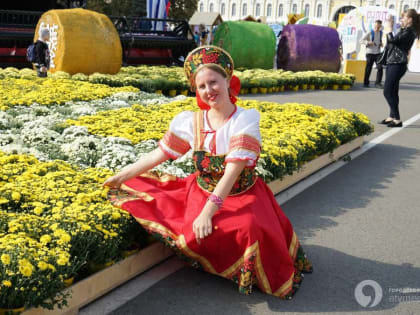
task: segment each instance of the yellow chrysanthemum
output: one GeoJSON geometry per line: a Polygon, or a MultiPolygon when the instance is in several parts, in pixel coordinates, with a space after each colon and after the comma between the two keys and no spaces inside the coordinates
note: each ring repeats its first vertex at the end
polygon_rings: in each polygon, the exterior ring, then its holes
{"type": "Polygon", "coordinates": [[[0,260],[1,258],[1,262],[5,265],[9,265],[10,263],[10,256],[7,254],[2,254],[0,260]]]}
{"type": "Polygon", "coordinates": [[[19,271],[22,275],[26,277],[30,277],[32,275],[34,267],[33,266],[27,259],[23,259],[19,260],[19,271]]]}
{"type": "Polygon", "coordinates": [[[50,243],[52,238],[51,237],[50,235],[44,235],[40,237],[40,242],[44,244],[46,244],[50,243]]]}
{"type": "Polygon", "coordinates": [[[66,255],[63,254],[59,255],[59,256],[57,260],[57,264],[63,266],[67,264],[68,264],[69,260],[69,257],[66,255]]]}
{"type": "Polygon", "coordinates": [[[121,214],[118,212],[113,212],[112,214],[112,218],[115,220],[117,220],[121,218],[121,214]]]}
{"type": "Polygon", "coordinates": [[[18,192],[12,192],[11,196],[14,201],[19,201],[21,197],[21,194],[18,192]]]}
{"type": "Polygon", "coordinates": [[[39,269],[42,270],[42,271],[47,269],[48,268],[48,264],[46,262],[42,261],[40,261],[37,266],[38,266],[39,269]]]}

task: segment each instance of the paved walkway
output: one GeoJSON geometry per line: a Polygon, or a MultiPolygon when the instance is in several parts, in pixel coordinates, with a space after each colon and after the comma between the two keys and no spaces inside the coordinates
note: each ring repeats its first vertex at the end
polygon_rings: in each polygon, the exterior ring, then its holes
{"type": "MultiPolygon", "coordinates": [[[[81,314],[254,314],[260,315],[281,312],[285,314],[357,314],[371,313],[384,314],[420,314],[420,254],[419,245],[420,225],[420,119],[318,182],[281,206],[292,222],[304,248],[314,265],[314,273],[306,276],[302,287],[292,301],[285,301],[263,294],[257,290],[250,296],[239,295],[234,284],[226,280],[185,267],[178,269],[179,263],[175,258],[137,278],[82,310],[81,314]],[[375,280],[382,287],[383,297],[375,307],[362,307],[354,297],[355,288],[362,280],[375,280]],[[169,271],[170,275],[144,291],[144,283],[169,271]],[[401,288],[417,288],[419,292],[408,294],[392,292],[401,288]]],[[[253,99],[281,102],[293,102],[317,104],[330,108],[342,108],[365,113],[375,122],[386,117],[388,110],[380,89],[364,89],[357,86],[349,91],[310,91],[297,93],[289,92],[273,95],[249,96],[253,99]]],[[[406,74],[400,89],[400,112],[404,120],[420,113],[420,74],[406,74]]],[[[389,131],[388,127],[375,124],[375,132],[365,139],[369,141],[389,131]]],[[[376,297],[373,288],[366,286],[362,292],[368,296],[376,297]]]]}

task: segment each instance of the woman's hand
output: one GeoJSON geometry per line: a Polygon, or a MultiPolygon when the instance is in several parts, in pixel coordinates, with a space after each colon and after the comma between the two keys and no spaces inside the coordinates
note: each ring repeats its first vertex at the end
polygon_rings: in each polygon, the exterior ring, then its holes
{"type": "Polygon", "coordinates": [[[124,180],[121,175],[118,174],[109,178],[103,183],[103,187],[107,186],[111,188],[115,188],[119,189],[121,185],[124,181],[124,180]]]}
{"type": "MultiPolygon", "coordinates": [[[[237,161],[233,162],[227,163],[224,174],[218,183],[213,193],[218,196],[223,200],[227,197],[233,186],[236,180],[246,165],[247,161],[237,161]]],[[[210,201],[207,201],[201,212],[193,222],[193,231],[196,237],[198,243],[200,243],[200,240],[208,236],[212,233],[212,218],[214,214],[218,211],[217,205],[210,201]]]]}
{"type": "Polygon", "coordinates": [[[103,183],[103,186],[108,186],[112,188],[120,188],[122,183],[151,169],[157,165],[169,159],[159,147],[151,152],[144,156],[138,161],[134,163],[127,166],[116,175],[109,178],[103,183]]]}
{"type": "Polygon", "coordinates": [[[193,231],[195,235],[197,242],[200,243],[200,240],[203,239],[211,234],[213,229],[212,224],[212,220],[213,214],[214,212],[207,208],[207,204],[203,209],[202,211],[194,221],[193,224],[193,231]]]}

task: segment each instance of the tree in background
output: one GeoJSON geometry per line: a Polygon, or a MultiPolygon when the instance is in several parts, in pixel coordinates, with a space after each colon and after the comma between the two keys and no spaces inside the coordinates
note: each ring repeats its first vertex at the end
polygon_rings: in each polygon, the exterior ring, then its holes
{"type": "Polygon", "coordinates": [[[189,20],[194,13],[197,9],[198,4],[198,0],[170,0],[171,4],[169,13],[169,17],[175,19],[182,19],[189,20]]]}
{"type": "Polygon", "coordinates": [[[146,0],[87,0],[87,9],[99,12],[107,15],[116,16],[146,16],[147,12],[146,5],[146,0]]]}
{"type": "MultiPolygon", "coordinates": [[[[146,0],[87,0],[87,7],[88,9],[103,13],[107,15],[118,16],[146,16],[147,13],[146,0]]],[[[169,14],[169,18],[178,19],[184,19],[189,20],[194,13],[197,9],[198,4],[198,0],[170,0],[171,4],[169,14]]]]}

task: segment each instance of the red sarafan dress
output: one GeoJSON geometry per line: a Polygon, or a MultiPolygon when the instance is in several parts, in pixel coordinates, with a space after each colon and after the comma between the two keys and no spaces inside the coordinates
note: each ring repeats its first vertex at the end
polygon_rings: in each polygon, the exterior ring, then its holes
{"type": "Polygon", "coordinates": [[[196,172],[185,178],[178,178],[168,174],[159,176],[150,172],[125,182],[119,190],[110,190],[109,197],[114,205],[130,212],[143,228],[172,248],[183,259],[195,267],[237,282],[241,293],[250,293],[254,284],[263,292],[287,299],[292,297],[302,280],[302,272],[312,272],[312,266],[306,257],[290,222],[277,203],[271,191],[262,179],[256,175],[254,170],[260,151],[259,113],[254,109],[246,110],[237,106],[235,110],[223,126],[216,131],[212,129],[207,118],[207,111],[191,112],[182,112],[173,119],[169,130],[159,144],[162,150],[174,160],[192,149],[196,172]],[[226,163],[237,160],[247,160],[247,165],[240,175],[222,206],[212,218],[213,232],[198,243],[192,229],[193,223],[202,210],[209,196],[223,175],[226,163]]]}

